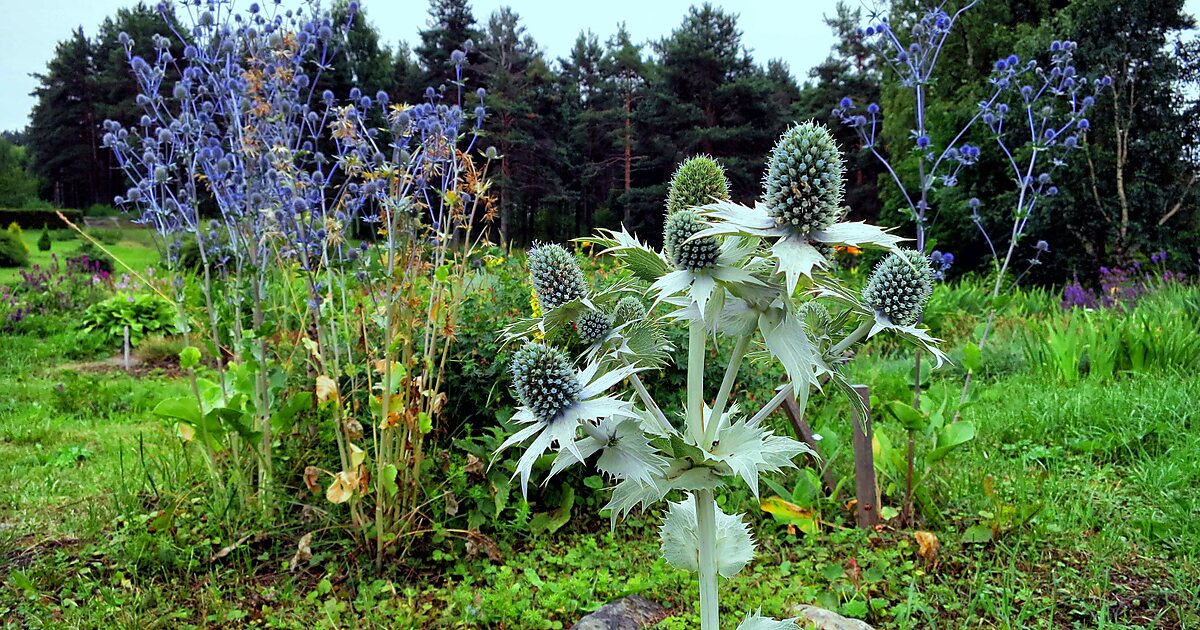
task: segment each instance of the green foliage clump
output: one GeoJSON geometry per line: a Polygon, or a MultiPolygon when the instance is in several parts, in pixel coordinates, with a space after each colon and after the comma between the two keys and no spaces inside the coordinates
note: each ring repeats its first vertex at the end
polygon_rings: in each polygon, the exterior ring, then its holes
{"type": "Polygon", "coordinates": [[[903,250],[899,253],[891,254],[877,265],[863,292],[864,302],[878,313],[885,315],[894,325],[911,326],[917,322],[932,294],[933,274],[928,258],[914,250],[903,250]]]}
{"type": "Polygon", "coordinates": [[[715,266],[720,252],[720,247],[715,238],[711,237],[700,238],[689,242],[688,239],[705,229],[705,225],[694,211],[684,210],[667,216],[664,228],[664,248],[668,258],[676,268],[684,270],[698,270],[715,266]]]}
{"type": "Polygon", "coordinates": [[[688,159],[679,166],[671,179],[667,200],[667,210],[668,214],[719,201],[729,200],[730,196],[728,179],[723,168],[712,157],[700,155],[688,159]]]}
{"type": "Polygon", "coordinates": [[[146,293],[133,296],[118,295],[93,305],[85,311],[79,325],[83,332],[97,336],[111,343],[123,339],[125,326],[129,327],[131,344],[135,345],[147,335],[174,332],[176,313],[171,303],[156,294],[146,293]]]}
{"type": "Polygon", "coordinates": [[[845,167],[840,152],[828,130],[823,125],[810,122],[790,127],[780,138],[772,151],[764,181],[764,202],[769,213],[779,226],[789,226],[797,232],[803,234],[829,227],[837,220],[843,209],[845,167]]]}
{"type": "Polygon", "coordinates": [[[42,233],[38,239],[37,244],[39,251],[50,251],[52,247],[52,242],[49,229],[44,227],[42,233]]]}
{"type": "Polygon", "coordinates": [[[20,225],[16,221],[12,221],[8,226],[6,231],[12,235],[28,255],[29,251],[28,245],[25,243],[23,231],[20,225]]]}
{"type": "Polygon", "coordinates": [[[122,237],[122,232],[118,229],[109,229],[99,228],[88,230],[88,235],[104,244],[109,246],[118,244],[122,237]]]}
{"type": "Polygon", "coordinates": [[[29,254],[23,240],[8,230],[0,232],[0,267],[23,267],[29,265],[29,254]]]}

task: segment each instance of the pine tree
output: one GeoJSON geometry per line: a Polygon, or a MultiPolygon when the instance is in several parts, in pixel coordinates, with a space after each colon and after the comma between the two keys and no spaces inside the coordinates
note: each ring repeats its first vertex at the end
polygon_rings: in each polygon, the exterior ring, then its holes
{"type": "Polygon", "coordinates": [[[99,162],[99,144],[96,135],[99,125],[96,114],[93,79],[95,75],[92,46],[80,28],[75,30],[70,38],[58,44],[45,74],[36,74],[39,84],[32,94],[37,100],[31,115],[31,122],[27,132],[32,170],[41,182],[39,193],[41,197],[67,207],[83,207],[96,202],[99,176],[96,166],[99,162]]]}
{"type": "Polygon", "coordinates": [[[464,50],[468,56],[468,64],[464,69],[464,79],[469,90],[481,85],[478,79],[476,67],[480,58],[477,48],[482,36],[468,0],[431,0],[427,28],[420,32],[421,43],[415,48],[416,59],[425,74],[421,83],[426,86],[438,87],[454,79],[455,71],[451,56],[454,50],[464,50]]]}
{"type": "Polygon", "coordinates": [[[534,229],[538,217],[546,219],[540,227],[548,235],[561,230],[562,210],[570,205],[562,183],[565,162],[561,102],[557,84],[533,38],[527,34],[516,12],[506,7],[492,14],[480,46],[479,76],[488,90],[488,119],[485,125],[488,141],[496,147],[501,156],[498,170],[492,172],[499,191],[500,235],[505,242],[527,243],[535,234],[534,229]]]}

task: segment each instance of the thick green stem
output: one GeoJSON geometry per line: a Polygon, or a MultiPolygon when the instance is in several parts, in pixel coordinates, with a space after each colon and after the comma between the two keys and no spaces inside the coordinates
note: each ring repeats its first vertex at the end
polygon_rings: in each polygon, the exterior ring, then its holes
{"type": "Polygon", "coordinates": [[[735,344],[716,399],[712,408],[712,420],[706,424],[703,446],[706,450],[716,437],[720,419],[724,412],[743,358],[747,351],[751,338],[750,334],[738,338],[735,344]]]}
{"type": "Polygon", "coordinates": [[[840,342],[831,348],[830,354],[834,356],[840,355],[851,346],[856,343],[866,335],[870,330],[874,322],[869,319],[865,321],[849,335],[840,342]]]}
{"type": "Polygon", "coordinates": [[[687,370],[688,377],[687,386],[687,429],[689,434],[698,441],[702,438],[705,432],[705,421],[703,417],[704,399],[703,391],[704,385],[704,368],[706,333],[703,321],[691,321],[689,339],[689,354],[687,370]]]}
{"type": "Polygon", "coordinates": [[[712,490],[698,490],[695,495],[699,549],[699,577],[701,624],[701,630],[719,630],[719,601],[717,581],[716,528],[715,518],[716,504],[712,490]]]}
{"type": "Polygon", "coordinates": [[[636,373],[630,375],[629,379],[641,399],[646,407],[659,423],[663,431],[670,433],[673,428],[661,409],[652,397],[638,375],[636,373]]]}

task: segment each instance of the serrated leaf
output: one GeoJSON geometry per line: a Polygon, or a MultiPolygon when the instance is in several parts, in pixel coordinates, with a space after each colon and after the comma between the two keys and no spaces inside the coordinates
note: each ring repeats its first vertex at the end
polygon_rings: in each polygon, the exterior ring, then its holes
{"type": "Polygon", "coordinates": [[[780,620],[762,616],[761,609],[757,612],[752,614],[748,614],[738,626],[736,630],[799,630],[795,618],[780,620]]]}
{"type": "MultiPolygon", "coordinates": [[[[682,502],[671,502],[660,530],[660,542],[664,557],[671,566],[693,572],[699,571],[699,540],[697,530],[697,520],[694,494],[689,493],[682,502]]],[[[748,527],[738,515],[726,515],[719,507],[715,507],[717,572],[727,578],[734,576],[754,557],[754,542],[748,527]]]]}
{"type": "Polygon", "coordinates": [[[802,387],[819,386],[814,368],[825,369],[816,349],[806,330],[801,319],[795,315],[779,309],[773,309],[759,317],[759,327],[768,351],[781,363],[789,377],[794,393],[798,395],[802,387]]]}

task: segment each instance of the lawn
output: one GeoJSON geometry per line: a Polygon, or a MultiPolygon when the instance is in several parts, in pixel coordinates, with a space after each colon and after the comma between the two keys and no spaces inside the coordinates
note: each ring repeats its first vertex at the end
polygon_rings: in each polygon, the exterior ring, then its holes
{"type": "MultiPolygon", "coordinates": [[[[202,463],[183,454],[174,427],[153,418],[155,401],[186,391],[184,382],[159,371],[130,376],[70,360],[72,337],[63,330],[43,338],[10,334],[0,348],[0,387],[10,394],[0,404],[0,556],[6,561],[0,620],[23,627],[452,627],[563,628],[608,600],[634,592],[658,600],[673,610],[659,628],[696,628],[693,579],[659,558],[655,518],[636,515],[610,532],[594,501],[576,505],[571,525],[554,535],[502,535],[491,554],[435,552],[422,562],[373,577],[333,531],[318,531],[312,541],[314,560],[295,571],[287,570],[304,520],[223,536],[205,522],[218,506],[207,505],[203,492],[186,492],[189,469],[202,463]]],[[[826,523],[816,536],[791,531],[766,517],[746,493],[729,495],[751,517],[761,549],[749,568],[726,584],[723,623],[736,623],[735,612],[761,606],[764,613],[786,616],[795,604],[812,603],[868,619],[880,628],[1188,628],[1200,625],[1200,525],[1194,515],[1200,500],[1200,378],[1195,372],[1124,376],[1114,381],[1053,385],[997,350],[991,376],[981,382],[968,417],[979,426],[979,438],[943,462],[929,483],[938,502],[924,526],[941,540],[938,553],[922,555],[912,532],[886,526],[868,533],[848,526],[843,507],[828,501],[821,506],[826,523]],[[986,543],[965,542],[962,533],[981,522],[995,528],[995,539],[986,543]],[[1037,514],[1026,524],[1012,517],[1029,507],[1037,514]]],[[[855,377],[879,384],[902,383],[909,366],[903,357],[875,352],[855,362],[855,377]]],[[[958,375],[951,367],[932,378],[930,397],[956,388],[958,375]]],[[[835,408],[813,414],[820,431],[839,416],[835,408]]],[[[300,491],[294,509],[323,508],[300,491]]],[[[896,429],[880,418],[880,431],[896,429]]]]}
{"type": "MultiPolygon", "coordinates": [[[[120,239],[113,245],[101,245],[109,251],[116,262],[114,272],[118,275],[128,269],[141,273],[158,264],[160,260],[159,250],[155,247],[149,230],[137,229],[120,230],[120,239]]],[[[52,246],[50,251],[42,251],[36,246],[42,232],[35,230],[24,231],[23,238],[30,252],[30,266],[37,265],[45,266],[51,263],[53,256],[57,256],[60,260],[74,256],[84,241],[78,234],[64,230],[53,233],[60,238],[52,238],[52,246]]],[[[20,277],[21,268],[0,268],[0,283],[8,283],[20,277]]],[[[116,230],[103,230],[108,233],[116,230]]]]}

